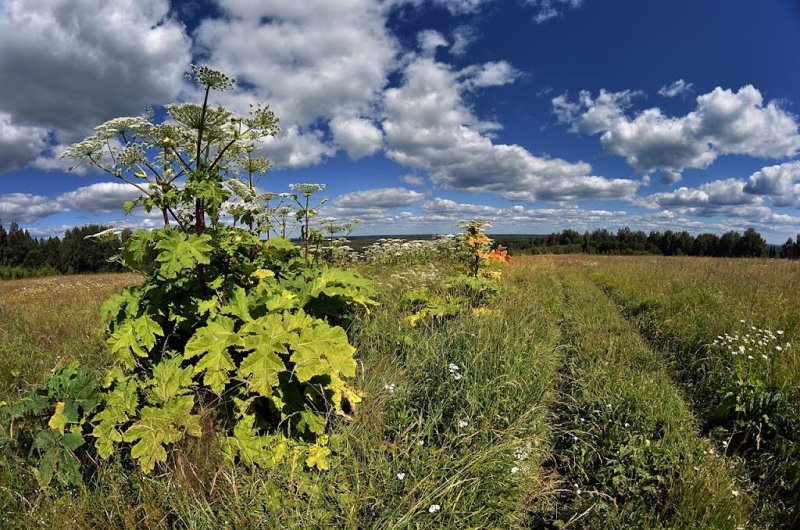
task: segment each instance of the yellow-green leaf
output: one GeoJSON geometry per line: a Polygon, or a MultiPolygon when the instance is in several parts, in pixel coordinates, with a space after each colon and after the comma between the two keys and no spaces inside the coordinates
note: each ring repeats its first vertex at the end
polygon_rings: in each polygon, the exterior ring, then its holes
{"type": "Polygon", "coordinates": [[[197,330],[187,343],[185,349],[185,358],[190,359],[197,356],[202,356],[195,367],[195,373],[205,372],[203,382],[218,394],[222,393],[226,384],[230,381],[229,372],[236,368],[229,352],[229,348],[241,346],[238,334],[234,332],[234,321],[227,317],[220,316],[209,322],[205,327],[197,330]]]}
{"type": "Polygon", "coordinates": [[[64,433],[64,429],[68,421],[67,417],[63,413],[65,405],[65,402],[56,402],[55,410],[48,422],[50,429],[58,431],[62,434],[64,433]]]}

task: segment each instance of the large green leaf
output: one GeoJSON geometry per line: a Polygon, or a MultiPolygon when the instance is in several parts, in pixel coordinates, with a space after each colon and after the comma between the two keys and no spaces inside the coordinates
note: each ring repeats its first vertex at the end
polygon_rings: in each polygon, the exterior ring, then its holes
{"type": "Polygon", "coordinates": [[[76,485],[81,483],[82,477],[80,470],[80,462],[73,452],[85,442],[77,425],[72,431],[63,434],[53,430],[41,430],[34,440],[32,449],[40,454],[39,464],[34,473],[41,486],[47,486],[56,477],[60,483],[76,485]]]}
{"type": "Polygon", "coordinates": [[[198,437],[201,435],[200,420],[199,416],[191,414],[194,403],[192,396],[182,396],[171,399],[161,407],[144,407],[141,412],[140,419],[125,431],[123,438],[124,442],[133,443],[131,455],[134,459],[138,460],[143,471],[147,474],[154,469],[156,463],[165,461],[167,456],[164,446],[179,441],[186,434],[198,437]]]}
{"type": "Polygon", "coordinates": [[[238,455],[241,461],[247,465],[259,465],[264,466],[274,460],[275,454],[268,449],[270,444],[275,441],[273,436],[264,436],[257,433],[255,427],[255,415],[245,415],[238,421],[233,430],[233,436],[226,437],[223,447],[230,457],[234,457],[238,455]]]}
{"type": "Polygon", "coordinates": [[[179,355],[176,357],[165,359],[153,368],[153,376],[148,383],[148,397],[151,402],[160,403],[164,403],[174,397],[190,393],[189,385],[191,384],[194,373],[194,366],[189,366],[185,368],[180,368],[184,358],[179,355]]]}
{"type": "Polygon", "coordinates": [[[154,246],[160,251],[156,259],[160,264],[160,271],[163,277],[168,279],[177,277],[179,273],[190,269],[194,269],[197,265],[210,263],[210,255],[212,250],[211,237],[206,234],[197,235],[193,234],[187,237],[182,231],[176,231],[165,232],[165,236],[154,246]]]}
{"type": "Polygon", "coordinates": [[[288,353],[286,344],[297,339],[296,332],[286,330],[282,316],[275,314],[269,314],[245,325],[241,331],[244,335],[242,339],[242,344],[245,349],[253,351],[242,362],[238,372],[240,377],[249,378],[248,382],[251,390],[265,397],[271,397],[273,388],[278,384],[278,374],[287,368],[279,355],[288,353]]]}
{"type": "Polygon", "coordinates": [[[142,357],[148,357],[149,352],[155,345],[157,336],[163,336],[163,329],[148,315],[144,315],[138,318],[128,320],[119,325],[107,341],[110,350],[118,355],[118,360],[131,371],[135,366],[135,356],[142,357]]]}
{"type": "Polygon", "coordinates": [[[133,232],[123,245],[121,255],[126,264],[134,269],[138,269],[142,268],[146,261],[150,258],[153,246],[154,234],[151,230],[140,229],[133,232]]]}
{"type": "Polygon", "coordinates": [[[104,409],[93,417],[93,421],[95,425],[91,435],[96,438],[95,446],[101,458],[107,458],[113,453],[115,444],[124,440],[119,428],[120,425],[128,421],[130,417],[136,414],[138,405],[137,384],[134,378],[118,382],[115,388],[104,395],[104,409]]]}
{"type": "Polygon", "coordinates": [[[289,345],[293,351],[291,359],[295,364],[295,375],[301,382],[305,382],[318,375],[336,375],[340,373],[347,377],[355,376],[356,362],[353,357],[355,350],[349,343],[346,333],[341,327],[334,327],[321,320],[314,320],[313,326],[307,326],[300,328],[297,338],[289,345]]]}
{"type": "Polygon", "coordinates": [[[334,298],[340,298],[346,303],[358,305],[368,310],[370,306],[379,305],[371,297],[376,293],[372,282],[361,276],[354,271],[336,268],[327,268],[312,282],[310,292],[311,297],[317,297],[324,295],[334,298]]]}
{"type": "Polygon", "coordinates": [[[204,327],[197,330],[187,343],[184,354],[187,360],[197,356],[201,356],[199,361],[195,367],[196,373],[205,372],[203,382],[218,394],[222,393],[226,384],[230,381],[229,372],[236,368],[229,352],[229,348],[241,346],[241,342],[238,334],[234,332],[234,321],[228,317],[218,316],[204,327]]]}
{"type": "Polygon", "coordinates": [[[249,309],[249,304],[246,291],[241,287],[237,286],[233,290],[227,305],[221,309],[221,313],[238,317],[238,318],[244,322],[248,322],[252,320],[249,309]]]}

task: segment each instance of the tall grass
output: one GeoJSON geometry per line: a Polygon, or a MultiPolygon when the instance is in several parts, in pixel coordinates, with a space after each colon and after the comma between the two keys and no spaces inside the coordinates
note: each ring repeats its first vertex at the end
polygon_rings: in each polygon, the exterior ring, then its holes
{"type": "Polygon", "coordinates": [[[31,268],[14,266],[0,266],[0,280],[10,280],[36,278],[56,275],[60,273],[51,266],[47,266],[35,268],[31,268]]]}
{"type": "MultiPolygon", "coordinates": [[[[443,291],[447,265],[368,267],[364,272],[378,283],[381,306],[354,323],[349,332],[357,349],[358,369],[354,384],[365,396],[352,417],[331,420],[331,470],[311,472],[299,461],[268,471],[235,465],[225,459],[213,435],[191,440],[174,449],[167,464],[144,476],[123,454],[86,466],[84,487],[40,489],[24,460],[9,454],[0,459],[0,528],[70,527],[75,528],[721,528],[749,527],[748,514],[761,503],[735,458],[726,458],[717,441],[704,437],[692,408],[674,381],[674,359],[642,341],[637,328],[596,285],[649,293],[646,262],[544,257],[516,259],[504,274],[502,290],[485,311],[474,314],[468,310],[449,320],[410,326],[403,293],[423,284],[435,293],[443,291]]],[[[109,361],[99,330],[97,311],[104,297],[136,277],[107,275],[0,283],[0,400],[12,400],[24,386],[35,383],[60,360],[76,358],[101,373],[109,361]]],[[[664,330],[689,311],[732,310],[726,305],[708,305],[717,295],[708,292],[669,306],[673,316],[659,313],[664,330]]],[[[795,302],[785,297],[776,310],[787,330],[795,302]]],[[[714,266],[697,259],[712,281],[714,266]]],[[[755,282],[760,272],[748,269],[747,281],[755,282]]],[[[687,279],[703,273],[686,266],[687,279]]],[[[673,261],[656,258],[655,269],[673,261]]],[[[685,336],[707,336],[698,328],[685,336]]]]}
{"type": "Polygon", "coordinates": [[[99,307],[109,295],[139,280],[134,274],[96,274],[7,281],[0,283],[0,400],[10,400],[28,385],[40,383],[44,373],[54,368],[57,364],[76,359],[100,372],[109,362],[102,335],[99,307]]]}
{"type": "MultiPolygon", "coordinates": [[[[88,478],[86,487],[70,492],[39,491],[29,473],[12,469],[16,462],[0,469],[0,524],[5,527],[37,527],[58,518],[73,527],[310,528],[503,528],[523,526],[527,517],[527,502],[550,487],[540,462],[549,456],[547,414],[554,373],[559,364],[558,330],[552,310],[559,297],[543,276],[530,276],[524,268],[510,268],[506,286],[489,313],[482,315],[463,314],[449,321],[412,328],[404,319],[409,315],[400,298],[414,274],[392,278],[393,271],[371,271],[381,285],[381,306],[353,327],[354,343],[358,348],[360,367],[356,384],[365,394],[365,400],[351,421],[335,421],[331,434],[334,457],[329,472],[308,472],[300,462],[268,472],[234,466],[222,459],[213,439],[193,441],[180,448],[158,476],[140,476],[122,456],[97,465],[88,478]]],[[[86,346],[97,364],[105,362],[91,329],[96,304],[90,303],[63,324],[76,342],[68,348],[86,346]]],[[[52,320],[38,321],[21,306],[15,306],[20,316],[19,329],[46,331],[52,320]]],[[[443,288],[442,274],[430,274],[422,278],[434,290],[443,288]]],[[[55,358],[28,368],[31,372],[48,370],[55,358]]],[[[18,354],[9,364],[26,365],[24,357],[18,354]]],[[[68,304],[79,307],[86,302],[70,297],[68,304]]],[[[38,299],[47,299],[47,291],[41,290],[38,299]]]]}
{"type": "Polygon", "coordinates": [[[703,421],[705,430],[726,444],[726,452],[744,456],[756,488],[759,525],[782,527],[800,524],[800,348],[795,347],[800,337],[800,264],[788,261],[691,259],[676,258],[664,260],[615,258],[600,260],[593,271],[594,280],[609,293],[652,344],[661,350],[670,363],[673,375],[691,398],[693,408],[703,421]],[[756,338],[767,331],[780,334],[780,350],[771,347],[763,362],[756,338]],[[734,351],[713,343],[726,334],[739,336],[747,352],[737,358],[734,351]],[[736,409],[727,410],[726,402],[736,399],[736,409]],[[753,365],[742,369],[742,363],[753,365]]]}
{"type": "Polygon", "coordinates": [[[586,528],[736,528],[746,523],[749,505],[734,465],[721,457],[710,441],[699,437],[697,424],[678,389],[672,385],[662,359],[642,342],[636,330],[625,321],[615,306],[588,278],[584,267],[569,266],[562,262],[557,280],[562,284],[564,299],[561,317],[566,361],[561,377],[560,398],[556,409],[555,464],[564,481],[556,497],[534,508],[536,525],[575,526],[586,528]]]}

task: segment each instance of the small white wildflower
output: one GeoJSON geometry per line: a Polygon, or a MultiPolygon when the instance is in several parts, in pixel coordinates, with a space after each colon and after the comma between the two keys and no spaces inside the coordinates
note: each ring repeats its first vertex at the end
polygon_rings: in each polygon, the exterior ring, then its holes
{"type": "Polygon", "coordinates": [[[513,474],[517,473],[520,469],[519,467],[515,466],[511,468],[511,473],[513,474]]]}
{"type": "Polygon", "coordinates": [[[435,513],[441,510],[441,506],[437,504],[432,504],[428,509],[429,513],[435,513]]]}
{"type": "Polygon", "coordinates": [[[738,497],[740,493],[738,490],[732,490],[731,493],[734,497],[738,497]]]}
{"type": "Polygon", "coordinates": [[[768,360],[769,359],[767,355],[763,354],[762,355],[761,357],[765,360],[768,360]]]}
{"type": "Polygon", "coordinates": [[[464,420],[460,420],[458,423],[458,427],[460,428],[464,428],[468,426],[468,421],[464,420]]]}
{"type": "Polygon", "coordinates": [[[406,475],[406,473],[402,472],[401,472],[396,474],[397,479],[403,481],[406,475]]]}
{"type": "Polygon", "coordinates": [[[449,363],[448,368],[451,374],[452,373],[458,372],[460,369],[460,367],[454,363],[449,363]]]}
{"type": "Polygon", "coordinates": [[[424,440],[418,440],[417,443],[418,446],[423,446],[424,444],[424,440]]]}
{"type": "Polygon", "coordinates": [[[572,436],[573,442],[577,442],[578,441],[578,437],[577,436],[573,436],[573,438],[572,436]]]}
{"type": "Polygon", "coordinates": [[[748,355],[747,358],[751,360],[755,358],[751,355],[748,355]]]}
{"type": "Polygon", "coordinates": [[[784,331],[782,330],[778,330],[777,333],[779,335],[783,335],[784,331]]]}
{"type": "Polygon", "coordinates": [[[624,425],[625,428],[627,428],[631,425],[627,422],[625,422],[624,425]]]}
{"type": "Polygon", "coordinates": [[[391,394],[393,394],[395,392],[396,388],[396,384],[395,383],[385,384],[384,389],[386,390],[391,394]]]}
{"type": "Polygon", "coordinates": [[[784,349],[780,346],[777,346],[776,344],[775,348],[777,351],[781,351],[784,349]]]}
{"type": "Polygon", "coordinates": [[[453,374],[453,379],[457,381],[461,380],[463,377],[464,376],[460,373],[457,372],[453,374]]]}

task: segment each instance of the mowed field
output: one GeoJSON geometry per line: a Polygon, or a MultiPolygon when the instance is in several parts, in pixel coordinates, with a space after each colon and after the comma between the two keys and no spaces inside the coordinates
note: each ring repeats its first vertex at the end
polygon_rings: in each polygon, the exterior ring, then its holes
{"type": "MultiPolygon", "coordinates": [[[[289,466],[271,471],[246,468],[223,459],[210,437],[186,441],[155,474],[144,475],[123,455],[85,465],[85,486],[40,490],[29,466],[9,452],[0,454],[0,528],[10,528],[588,528],[794,528],[800,518],[800,262],[647,257],[541,256],[514,258],[503,274],[502,290],[486,310],[466,312],[446,321],[409,326],[402,294],[415,287],[443,290],[446,265],[373,267],[362,271],[377,283],[381,306],[354,323],[350,332],[360,363],[355,383],[365,398],[350,420],[331,423],[332,467],[326,472],[289,466]]],[[[138,280],[135,275],[97,275],[0,282],[0,401],[11,402],[58,364],[76,358],[101,376],[111,362],[100,331],[99,306],[108,295],[138,280]]]]}

